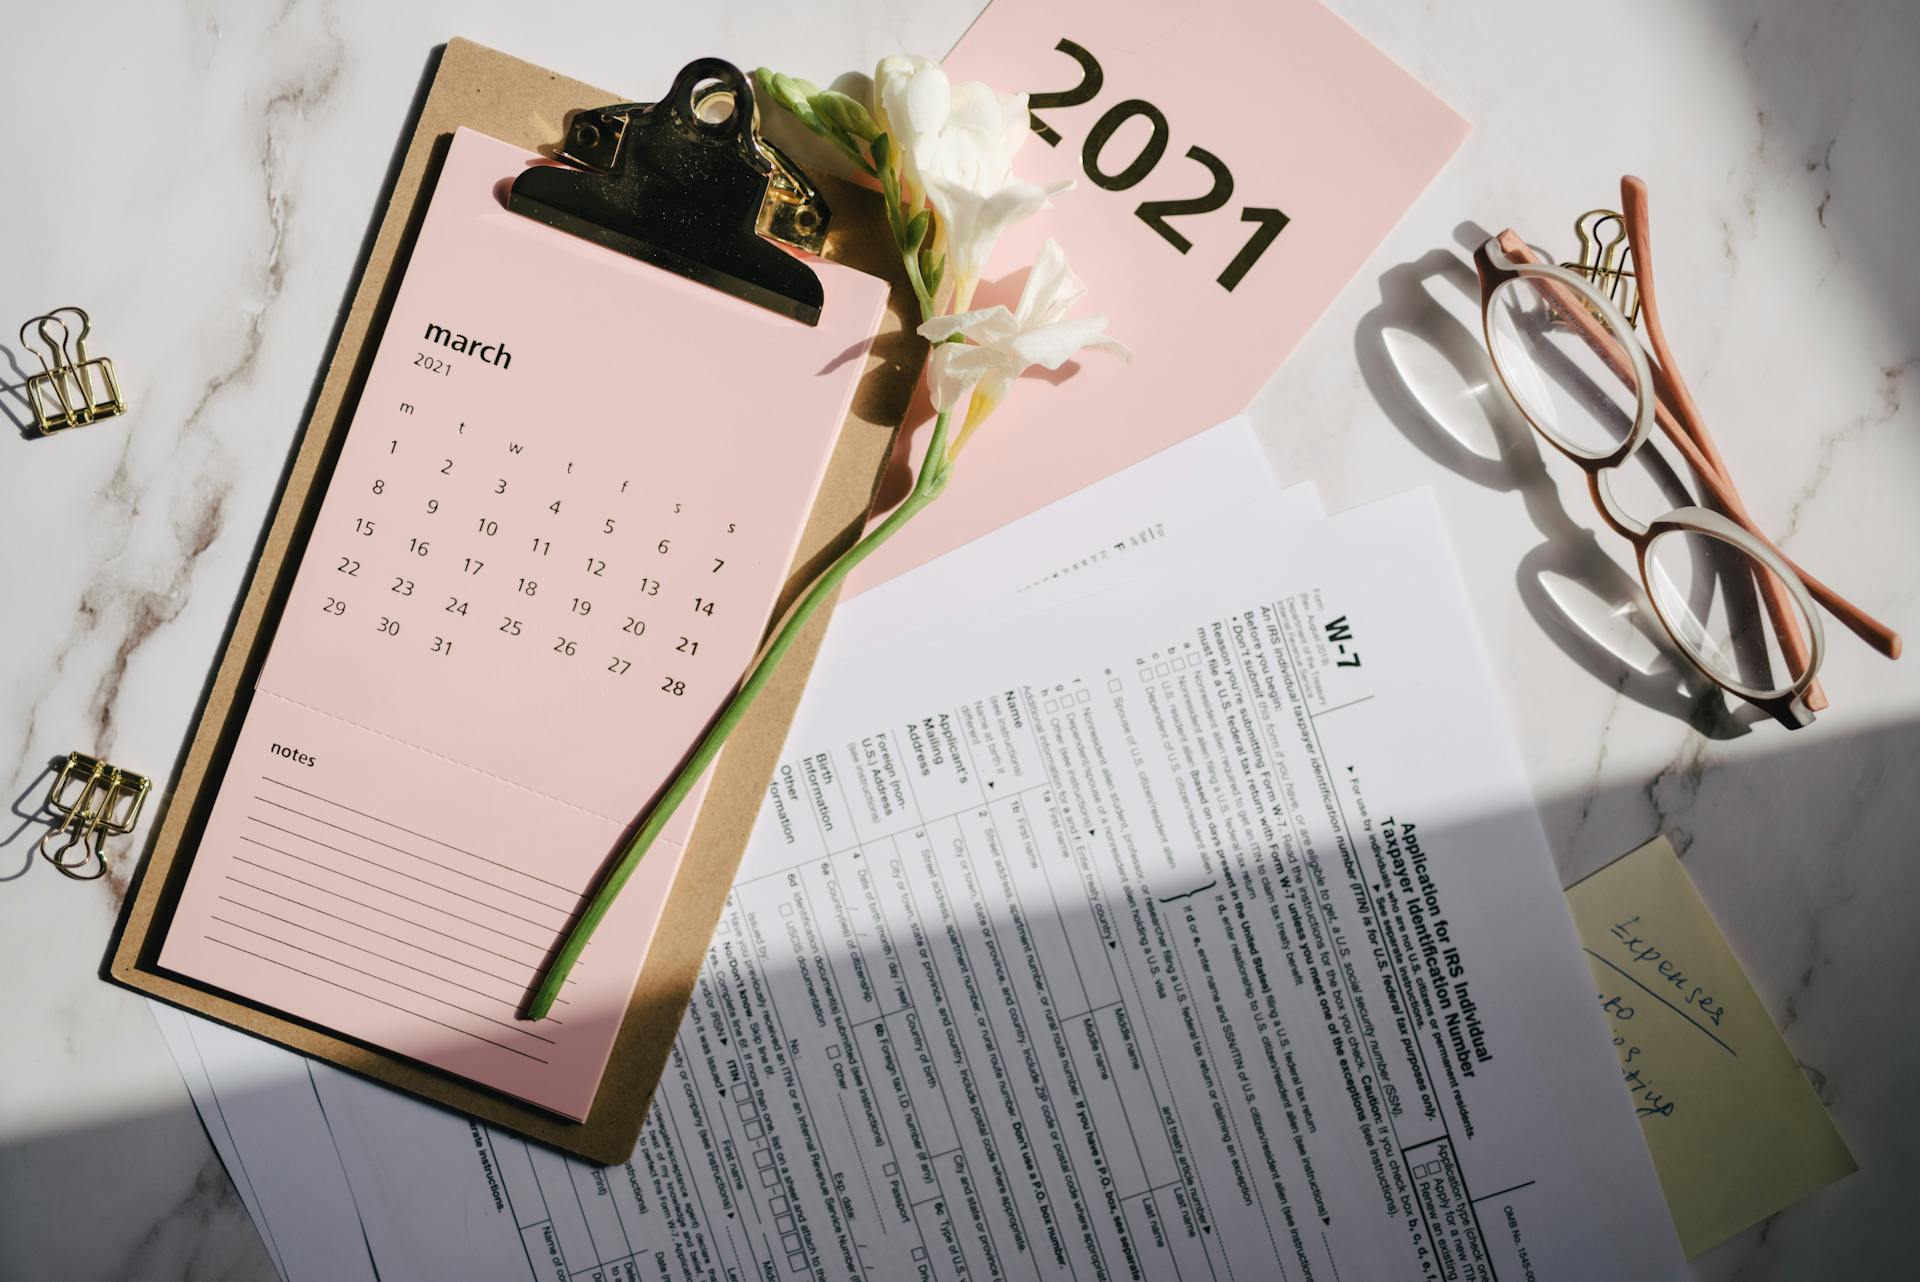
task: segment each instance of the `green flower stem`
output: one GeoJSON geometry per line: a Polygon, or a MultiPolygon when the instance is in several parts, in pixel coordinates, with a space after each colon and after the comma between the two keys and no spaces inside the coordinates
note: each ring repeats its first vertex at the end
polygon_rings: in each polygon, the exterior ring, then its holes
{"type": "Polygon", "coordinates": [[[890,160],[881,169],[880,176],[888,219],[897,247],[901,252],[904,266],[918,305],[923,323],[933,317],[934,311],[933,301],[919,270],[917,245],[910,246],[902,198],[895,171],[890,160]]]}
{"type": "Polygon", "coordinates": [[[919,255],[917,251],[906,250],[903,246],[903,258],[906,272],[920,308],[923,321],[931,319],[934,313],[934,304],[919,267],[919,255]]]}
{"type": "Polygon", "coordinates": [[[759,660],[647,817],[616,862],[605,874],[539,981],[521,1016],[532,1021],[545,1018],[584,948],[650,848],[698,782],[765,686],[807,623],[853,569],[939,495],[950,475],[945,447],[950,414],[943,412],[937,418],[918,481],[907,499],[881,523],[840,556],[811,584],[787,617],[759,660]]]}

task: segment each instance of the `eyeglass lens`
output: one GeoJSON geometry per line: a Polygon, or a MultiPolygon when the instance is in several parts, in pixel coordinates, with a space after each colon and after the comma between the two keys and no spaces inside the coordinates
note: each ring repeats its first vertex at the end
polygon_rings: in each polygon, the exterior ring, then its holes
{"type": "Polygon", "coordinates": [[[1621,339],[1607,320],[1559,283],[1520,275],[1502,282],[1490,297],[1486,308],[1489,350],[1506,387],[1532,424],[1572,454],[1600,458],[1613,453],[1630,434],[1635,420],[1637,397],[1631,371],[1617,374],[1595,345],[1621,339]]]}
{"type": "MultiPolygon", "coordinates": [[[[1790,690],[1804,673],[1804,665],[1792,665],[1779,644],[1779,634],[1767,612],[1764,589],[1778,577],[1742,549],[1716,536],[1686,529],[1659,533],[1647,547],[1645,566],[1651,602],[1681,645],[1716,679],[1765,694],[1790,690]]],[[[1804,636],[1811,624],[1787,592],[1777,594],[1804,636]]]]}

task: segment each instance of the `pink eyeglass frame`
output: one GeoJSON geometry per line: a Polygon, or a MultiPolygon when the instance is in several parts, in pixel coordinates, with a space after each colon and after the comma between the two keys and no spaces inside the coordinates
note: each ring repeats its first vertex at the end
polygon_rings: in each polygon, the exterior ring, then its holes
{"type": "MultiPolygon", "coordinates": [[[[1903,645],[1898,634],[1802,569],[1761,532],[1747,510],[1679,372],[1661,322],[1653,275],[1646,185],[1628,175],[1621,180],[1623,215],[1650,353],[1637,341],[1625,345],[1613,336],[1635,333],[1605,295],[1584,277],[1541,260],[1511,228],[1490,239],[1474,254],[1481,285],[1483,328],[1496,290],[1514,277],[1529,277],[1615,374],[1636,388],[1635,427],[1615,450],[1599,455],[1579,449],[1527,414],[1523,400],[1506,389],[1541,436],[1583,469],[1596,507],[1607,524],[1634,544],[1650,598],[1656,598],[1646,560],[1648,547],[1658,535],[1681,529],[1693,529],[1739,548],[1772,572],[1759,578],[1760,592],[1789,670],[1802,674],[1782,690],[1761,690],[1730,681],[1707,666],[1657,605],[1654,612],[1677,646],[1710,680],[1797,728],[1828,704],[1817,678],[1822,646],[1815,600],[1876,651],[1897,660],[1903,645]],[[1611,501],[1603,476],[1641,446],[1656,423],[1681,454],[1706,491],[1711,507],[1680,508],[1642,527],[1611,501]]],[[[1493,363],[1504,386],[1507,376],[1493,363]]]]}

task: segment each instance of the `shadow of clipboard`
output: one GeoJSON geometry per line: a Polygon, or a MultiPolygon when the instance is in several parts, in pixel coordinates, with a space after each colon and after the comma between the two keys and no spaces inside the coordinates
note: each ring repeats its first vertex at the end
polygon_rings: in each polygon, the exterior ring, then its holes
{"type": "MultiPolygon", "coordinates": [[[[829,617],[823,609],[803,632],[719,759],[664,913],[663,926],[650,948],[586,1121],[577,1122],[431,1067],[183,978],[158,966],[160,948],[338,452],[451,135],[462,125],[530,150],[549,149],[562,138],[571,112],[617,103],[620,97],[457,37],[441,49],[344,322],[159,827],[124,907],[107,975],[130,988],[595,1162],[613,1164],[629,1160],[683,1017],[829,617]]],[[[818,570],[859,536],[916,382],[925,347],[912,336],[911,307],[877,194],[823,177],[817,182],[837,213],[824,256],[891,281],[894,287],[774,614],[777,621],[818,570]]]]}

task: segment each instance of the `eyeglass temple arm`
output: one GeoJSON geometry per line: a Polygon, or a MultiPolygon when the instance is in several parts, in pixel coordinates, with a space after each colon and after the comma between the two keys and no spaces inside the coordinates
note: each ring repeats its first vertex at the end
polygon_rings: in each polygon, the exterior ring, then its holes
{"type": "MultiPolygon", "coordinates": [[[[1659,425],[1717,500],[1728,508],[1730,517],[1778,554],[1803,581],[1811,596],[1872,648],[1889,658],[1899,658],[1903,644],[1897,633],[1850,602],[1803,569],[1756,526],[1740,500],[1656,394],[1656,414],[1659,425]]],[[[1588,319],[1593,347],[1624,378],[1631,378],[1631,368],[1610,337],[1588,319]]],[[[1512,261],[1539,264],[1544,261],[1510,228],[1497,238],[1502,252],[1512,261]]],[[[1587,317],[1584,307],[1572,307],[1569,312],[1577,323],[1587,317]]]]}
{"type": "MultiPolygon", "coordinates": [[[[1713,504],[1729,516],[1746,516],[1729,471],[1687,387],[1666,338],[1655,291],[1647,188],[1643,181],[1629,174],[1621,179],[1623,221],[1631,253],[1643,327],[1653,349],[1652,369],[1657,401],[1668,404],[1679,427],[1694,441],[1714,474],[1734,497],[1732,504],[1723,500],[1713,504]]],[[[1802,671],[1812,661],[1802,626],[1783,586],[1770,574],[1755,575],[1771,622],[1790,670],[1802,671]]],[[[1829,704],[1817,675],[1802,694],[1807,707],[1818,712],[1829,704]]]]}
{"type": "MultiPolygon", "coordinates": [[[[1725,488],[1729,515],[1759,534],[1736,488],[1672,355],[1661,321],[1653,277],[1648,190],[1643,180],[1630,175],[1622,178],[1621,192],[1629,245],[1633,246],[1634,264],[1643,320],[1656,357],[1654,372],[1661,400],[1670,402],[1672,417],[1691,435],[1725,488]]],[[[1824,607],[1868,644],[1891,659],[1898,659],[1903,648],[1899,634],[1847,601],[1789,559],[1789,564],[1824,607]]]]}

